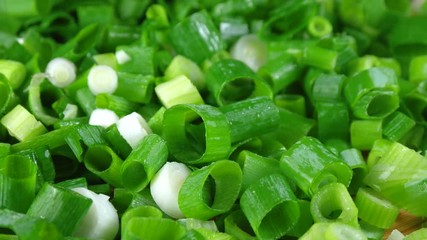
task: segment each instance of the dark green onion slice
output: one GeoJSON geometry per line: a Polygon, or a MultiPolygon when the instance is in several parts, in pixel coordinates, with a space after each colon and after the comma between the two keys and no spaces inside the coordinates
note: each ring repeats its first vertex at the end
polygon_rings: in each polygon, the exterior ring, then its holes
{"type": "Polygon", "coordinates": [[[24,213],[27,211],[36,194],[36,180],[37,168],[30,158],[20,155],[7,155],[7,156],[0,158],[0,207],[19,212],[24,213]]]}
{"type": "Polygon", "coordinates": [[[159,136],[155,134],[146,135],[137,146],[124,161],[121,167],[121,179],[124,187],[131,190],[131,191],[138,192],[145,188],[155,174],[163,165],[166,161],[168,156],[168,150],[165,141],[159,136]]]}
{"type": "Polygon", "coordinates": [[[60,232],[67,236],[72,234],[77,229],[87,213],[93,201],[71,190],[52,185],[46,183],[38,193],[28,210],[27,215],[44,219],[55,224],[60,232]]]}
{"type": "Polygon", "coordinates": [[[220,109],[225,115],[229,124],[230,130],[231,140],[233,143],[262,135],[266,133],[275,131],[279,125],[280,121],[279,109],[275,105],[273,101],[267,97],[257,97],[244,100],[220,107],[220,109]]]}
{"type": "Polygon", "coordinates": [[[221,161],[217,161],[207,166],[194,171],[190,174],[184,182],[179,192],[178,201],[179,207],[185,217],[206,220],[225,212],[229,211],[232,207],[238,196],[240,191],[242,179],[242,173],[239,165],[235,162],[227,160],[223,160],[221,161]]]}
{"type": "Polygon", "coordinates": [[[269,85],[261,78],[257,75],[246,65],[240,61],[232,59],[226,59],[214,63],[208,70],[205,77],[208,89],[212,92],[218,105],[224,105],[254,97],[261,96],[266,96],[272,98],[273,93],[269,85]]]}
{"type": "Polygon", "coordinates": [[[325,185],[334,182],[339,182],[347,186],[351,183],[352,172],[348,165],[343,162],[340,158],[328,149],[318,140],[312,137],[303,137],[283,154],[281,160],[281,168],[287,177],[292,178],[303,192],[309,196],[313,196],[320,189],[325,185]]]}
{"type": "Polygon", "coordinates": [[[171,107],[164,112],[163,126],[162,130],[170,152],[178,161],[185,162],[192,164],[216,161],[227,158],[231,145],[229,127],[225,115],[216,108],[208,105],[181,104],[171,107]],[[196,127],[196,134],[191,136],[187,129],[196,127]]]}
{"type": "Polygon", "coordinates": [[[276,239],[282,237],[294,227],[300,217],[299,206],[296,198],[289,185],[283,176],[278,174],[273,174],[262,178],[258,181],[250,186],[242,195],[240,201],[240,205],[251,226],[257,237],[264,239],[276,239]]]}

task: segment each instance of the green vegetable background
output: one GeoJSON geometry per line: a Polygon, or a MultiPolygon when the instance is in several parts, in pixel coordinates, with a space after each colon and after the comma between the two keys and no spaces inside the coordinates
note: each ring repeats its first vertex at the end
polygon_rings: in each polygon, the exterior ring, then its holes
{"type": "MultiPolygon", "coordinates": [[[[291,239],[312,240],[385,239],[401,211],[423,220],[427,214],[427,2],[403,0],[30,0],[0,0],[0,239],[181,239],[291,239]]],[[[421,228],[411,233],[392,232],[394,239],[427,239],[427,228],[421,228]]]]}

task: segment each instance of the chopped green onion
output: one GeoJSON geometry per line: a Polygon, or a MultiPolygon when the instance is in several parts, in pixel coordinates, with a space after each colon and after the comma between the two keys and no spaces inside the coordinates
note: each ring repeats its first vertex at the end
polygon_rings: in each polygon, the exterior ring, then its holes
{"type": "Polygon", "coordinates": [[[163,133],[164,137],[167,142],[170,153],[179,161],[193,164],[209,162],[225,159],[230,151],[231,143],[229,125],[225,115],[218,109],[209,105],[182,104],[171,107],[164,112],[163,127],[163,133]],[[195,130],[197,134],[189,134],[191,129],[195,130]],[[202,120],[202,123],[197,122],[202,120]]]}
{"type": "Polygon", "coordinates": [[[241,36],[231,48],[230,51],[232,58],[241,61],[254,71],[256,72],[262,66],[266,63],[267,59],[267,47],[265,42],[258,38],[258,36],[254,34],[247,35],[241,36]]]}
{"type": "Polygon", "coordinates": [[[79,194],[70,190],[49,184],[45,184],[40,190],[28,210],[27,215],[44,219],[55,224],[62,233],[67,236],[72,235],[80,225],[92,204],[92,200],[82,196],[79,194]]]}
{"type": "Polygon", "coordinates": [[[2,125],[7,129],[10,135],[14,137],[20,141],[24,141],[29,139],[34,138],[47,132],[47,130],[42,123],[37,120],[30,112],[21,105],[18,105],[14,108],[4,116],[0,120],[2,125]]]}
{"type": "Polygon", "coordinates": [[[402,139],[415,125],[416,124],[414,120],[402,112],[397,111],[385,118],[382,123],[383,128],[382,130],[382,134],[388,139],[392,141],[398,141],[402,139]]]}
{"type": "Polygon", "coordinates": [[[312,137],[303,137],[283,154],[280,163],[281,168],[287,177],[296,182],[303,192],[309,196],[313,196],[317,192],[325,185],[335,182],[338,182],[348,186],[352,176],[352,172],[348,165],[344,163],[341,159],[324,146],[320,141],[312,137]]]}
{"type": "Polygon", "coordinates": [[[333,29],[333,27],[327,18],[320,16],[315,16],[311,18],[308,23],[307,28],[308,31],[312,36],[321,38],[331,34],[333,29]]]}
{"type": "Polygon", "coordinates": [[[393,229],[388,238],[386,239],[389,240],[404,240],[405,236],[405,235],[398,230],[397,229],[393,229]]]}
{"type": "Polygon", "coordinates": [[[111,110],[107,109],[94,109],[90,115],[89,122],[90,125],[99,126],[106,128],[118,122],[119,118],[115,112],[111,110]]]}
{"type": "Polygon", "coordinates": [[[62,146],[66,144],[66,142],[64,136],[66,136],[75,130],[72,126],[68,126],[62,128],[51,131],[40,135],[36,138],[29,139],[12,145],[10,149],[12,153],[30,149],[33,149],[46,146],[50,149],[54,149],[62,146]]]}
{"type": "Polygon", "coordinates": [[[353,120],[350,126],[350,133],[351,143],[352,147],[362,150],[367,150],[371,149],[375,141],[382,138],[382,121],[378,120],[353,120]]]}
{"type": "Polygon", "coordinates": [[[143,191],[134,194],[130,203],[128,207],[130,208],[134,208],[140,206],[145,206],[145,205],[149,206],[153,206],[157,208],[159,208],[159,207],[153,198],[153,197],[149,188],[145,188],[143,191]]]}
{"type": "Polygon", "coordinates": [[[250,68],[240,61],[232,59],[226,59],[214,63],[208,70],[206,74],[206,81],[208,89],[214,94],[216,101],[219,106],[224,105],[249,98],[260,96],[265,96],[272,97],[272,91],[268,84],[261,78],[254,73],[250,68]]]}
{"type": "Polygon", "coordinates": [[[247,99],[227,105],[221,107],[220,109],[226,117],[230,128],[231,142],[238,142],[250,138],[259,136],[272,131],[276,130],[280,122],[280,118],[279,111],[272,100],[267,97],[256,97],[247,99]]]}
{"type": "Polygon", "coordinates": [[[337,102],[317,101],[315,107],[316,111],[318,134],[318,138],[322,140],[335,139],[348,139],[348,134],[350,126],[350,116],[349,111],[347,105],[343,102],[337,102]],[[332,119],[331,116],[335,116],[332,119]]]}
{"type": "Polygon", "coordinates": [[[358,227],[358,210],[346,188],[342,183],[335,182],[327,184],[318,190],[320,191],[313,195],[311,203],[311,211],[313,218],[314,222],[318,223],[319,222],[339,222],[344,223],[350,225],[354,227],[358,227]]]}
{"type": "Polygon", "coordinates": [[[169,108],[175,105],[182,104],[203,104],[204,102],[200,94],[197,89],[193,84],[190,79],[183,75],[174,78],[166,82],[160,84],[155,87],[155,91],[158,97],[162,103],[164,107],[169,108]]]}
{"type": "Polygon", "coordinates": [[[231,43],[237,40],[240,36],[245,36],[243,35],[249,34],[249,25],[243,17],[239,16],[233,17],[235,16],[228,16],[220,19],[219,28],[219,30],[221,34],[222,39],[227,43],[231,43]]]}
{"type": "Polygon", "coordinates": [[[139,192],[146,187],[157,172],[166,162],[168,155],[166,143],[159,135],[151,134],[146,136],[135,146],[130,154],[125,160],[121,168],[121,177],[124,187],[135,192],[139,192]]]}
{"type": "MultiPolygon", "coordinates": [[[[395,218],[397,209],[419,218],[426,217],[427,149],[427,4],[424,0],[273,0],[202,0],[198,1],[138,0],[0,0],[0,166],[0,209],[0,238],[25,240],[102,238],[111,239],[225,239],[381,239],[388,236],[393,227],[400,228],[401,218],[395,218]],[[97,198],[110,207],[111,214],[91,215],[99,210],[97,198]],[[79,187],[87,198],[68,190],[79,187]],[[117,233],[117,221],[122,223],[121,232],[117,233]],[[382,218],[376,211],[386,211],[382,218]]],[[[424,230],[408,238],[423,238],[424,230]]]]}
{"type": "Polygon", "coordinates": [[[372,225],[381,228],[386,229],[391,227],[397,218],[399,213],[399,209],[395,206],[386,200],[382,198],[379,194],[371,189],[367,188],[359,188],[355,199],[355,203],[358,209],[358,214],[359,218],[372,225]]]}
{"type": "Polygon", "coordinates": [[[184,19],[173,27],[171,33],[172,44],[178,53],[198,63],[200,63],[209,58],[217,52],[224,49],[225,45],[222,40],[218,31],[211,18],[206,11],[201,11],[195,13],[184,19]]]}
{"type": "Polygon", "coordinates": [[[229,211],[238,197],[241,186],[242,178],[242,173],[239,165],[235,162],[227,160],[213,162],[209,165],[191,172],[184,182],[179,191],[178,200],[179,207],[185,217],[195,218],[203,220],[206,220],[225,212],[229,211]]]}
{"type": "Polygon", "coordinates": [[[319,76],[315,78],[313,84],[311,88],[311,92],[307,93],[310,95],[311,93],[311,100],[315,103],[322,101],[322,102],[327,101],[341,101],[343,97],[342,94],[346,77],[343,75],[331,74],[327,74],[322,73],[319,76]]]}
{"type": "Polygon", "coordinates": [[[178,196],[181,188],[185,180],[191,172],[189,168],[185,164],[174,162],[166,162],[160,170],[156,174],[152,179],[150,184],[150,188],[151,194],[154,200],[160,209],[168,215],[174,218],[180,218],[184,217],[184,216],[180,209],[178,202],[178,196]]]}
{"type": "Polygon", "coordinates": [[[330,71],[334,70],[336,66],[337,62],[338,55],[337,51],[332,50],[316,46],[307,46],[303,51],[302,58],[301,60],[303,64],[313,67],[319,68],[323,70],[330,71]]]}
{"type": "Polygon", "coordinates": [[[129,45],[125,46],[121,46],[117,47],[116,51],[117,65],[117,69],[119,72],[123,72],[135,74],[150,75],[154,75],[154,62],[153,64],[154,56],[154,50],[152,47],[148,47],[134,46],[129,45]]]}
{"type": "Polygon", "coordinates": [[[120,169],[123,162],[111,148],[105,145],[97,144],[99,145],[94,144],[94,145],[88,147],[83,160],[85,165],[87,169],[101,178],[106,182],[114,187],[118,187],[122,186],[122,182],[120,176],[120,169]]]}
{"type": "Polygon", "coordinates": [[[362,71],[349,79],[344,88],[344,94],[355,116],[362,119],[381,119],[391,114],[399,107],[398,88],[396,76],[392,70],[387,68],[378,67],[362,71]]]}
{"type": "Polygon", "coordinates": [[[59,89],[53,86],[50,82],[46,81],[47,76],[44,74],[35,74],[31,79],[29,90],[29,106],[32,113],[34,113],[34,116],[46,125],[51,125],[55,123],[58,119],[58,117],[50,114],[49,115],[50,109],[45,106],[43,106],[43,102],[49,97],[51,102],[52,101],[58,100],[62,98],[63,94],[59,89]]]}
{"type": "Polygon", "coordinates": [[[37,170],[36,165],[32,162],[30,158],[20,155],[8,155],[0,158],[0,207],[23,213],[27,211],[35,196],[36,190],[36,176],[37,170]],[[19,191],[15,190],[19,189],[19,191]]]}
{"type": "Polygon", "coordinates": [[[348,63],[347,70],[347,72],[349,76],[353,76],[365,70],[367,70],[374,67],[378,67],[380,65],[378,57],[373,55],[367,55],[354,59],[348,63]]]}
{"type": "Polygon", "coordinates": [[[25,66],[20,62],[14,61],[12,60],[0,59],[0,73],[4,75],[9,82],[12,88],[14,89],[18,89],[24,81],[27,73],[25,66]]]}
{"type": "Polygon", "coordinates": [[[118,77],[116,71],[110,67],[105,65],[99,65],[91,68],[87,79],[87,83],[89,88],[94,95],[97,95],[101,93],[113,93],[116,91],[118,83],[118,77]]]}
{"type": "Polygon", "coordinates": [[[205,87],[205,81],[204,76],[199,66],[195,63],[189,59],[183,56],[179,55],[176,55],[172,60],[166,69],[164,75],[165,75],[165,79],[168,81],[177,77],[181,75],[185,76],[192,81],[192,83],[196,86],[198,90],[203,90],[205,87]]]}
{"type": "Polygon", "coordinates": [[[243,194],[240,199],[240,205],[251,226],[257,237],[264,239],[276,239],[282,237],[294,227],[300,216],[299,208],[297,200],[284,177],[278,174],[273,174],[262,178],[250,186],[243,194]]]}
{"type": "Polygon", "coordinates": [[[170,219],[165,218],[151,217],[136,217],[129,220],[126,226],[122,239],[125,240],[143,239],[158,240],[166,239],[175,240],[180,240],[184,236],[186,231],[184,227],[179,223],[170,219]]]}
{"type": "Polygon", "coordinates": [[[74,236],[95,239],[101,239],[112,240],[116,235],[119,229],[119,219],[116,210],[112,204],[108,201],[109,197],[103,194],[97,194],[85,188],[80,187],[74,188],[72,190],[92,200],[92,204],[89,209],[87,214],[73,234],[74,236]]]}
{"type": "MultiPolygon", "coordinates": [[[[19,213],[6,209],[0,209],[0,227],[2,227],[2,230],[6,228],[12,230],[19,237],[15,238],[10,235],[4,239],[18,240],[16,239],[31,240],[56,239],[62,239],[63,236],[56,226],[48,221],[48,220],[19,213]]],[[[2,238],[5,235],[1,235],[2,238]]]]}
{"type": "Polygon", "coordinates": [[[267,158],[256,154],[247,150],[243,150],[239,155],[237,160],[242,170],[242,182],[241,193],[243,193],[251,184],[255,183],[259,179],[265,176],[276,173],[278,174],[281,173],[279,166],[279,161],[271,158],[267,158]]]}
{"type": "Polygon", "coordinates": [[[14,153],[17,155],[21,155],[31,159],[31,161],[35,163],[37,168],[36,185],[36,190],[37,192],[44,182],[52,183],[56,176],[56,172],[53,160],[52,155],[47,146],[43,146],[33,149],[28,149],[14,153]]]}
{"type": "Polygon", "coordinates": [[[133,149],[136,148],[141,141],[144,137],[152,132],[148,124],[142,116],[135,112],[133,112],[123,117],[116,121],[117,129],[120,134],[133,149]]]}
{"type": "Polygon", "coordinates": [[[120,96],[132,102],[141,103],[147,103],[151,100],[153,93],[154,84],[154,80],[153,76],[149,75],[134,74],[125,72],[118,72],[118,85],[114,95],[120,96]]]}
{"type": "Polygon", "coordinates": [[[76,78],[76,67],[73,62],[70,61],[64,58],[55,58],[50,61],[47,65],[45,72],[48,76],[48,80],[55,86],[62,88],[67,86],[73,82],[76,78]]]}
{"type": "Polygon", "coordinates": [[[357,46],[355,38],[349,35],[343,34],[332,36],[323,38],[322,38],[319,43],[320,46],[337,51],[338,55],[337,57],[336,68],[335,68],[337,72],[343,72],[347,69],[350,62],[358,57],[357,46]]]}
{"type": "Polygon", "coordinates": [[[367,160],[367,167],[370,168],[376,164],[385,154],[389,149],[391,146],[393,142],[390,141],[385,139],[379,139],[375,141],[369,153],[367,160]]]}
{"type": "Polygon", "coordinates": [[[94,23],[81,29],[73,38],[69,39],[66,43],[61,45],[57,48],[53,54],[54,57],[62,57],[67,59],[73,62],[76,62],[83,59],[91,50],[98,42],[103,34],[101,33],[104,31],[104,27],[98,24],[94,23]]]}
{"type": "Polygon", "coordinates": [[[79,106],[83,111],[86,115],[90,115],[96,108],[96,96],[92,93],[90,89],[86,87],[77,90],[75,98],[79,106]]]}
{"type": "Polygon", "coordinates": [[[281,90],[285,89],[294,82],[298,80],[298,79],[302,73],[302,68],[290,54],[281,54],[275,58],[267,61],[264,65],[259,68],[257,74],[264,78],[271,87],[274,93],[280,92],[281,90]]]}
{"type": "Polygon", "coordinates": [[[124,233],[128,223],[131,219],[136,218],[145,217],[162,218],[163,214],[158,208],[152,206],[144,205],[146,206],[142,206],[131,208],[125,211],[125,212],[121,218],[121,235],[124,236],[124,233]]]}
{"type": "MultiPolygon", "coordinates": [[[[93,126],[85,123],[83,124],[79,124],[71,127],[70,131],[66,132],[65,131],[66,135],[62,137],[66,143],[73,153],[74,157],[76,157],[78,161],[82,161],[87,148],[93,145],[101,144],[105,144],[108,142],[104,138],[104,131],[103,127],[97,126],[93,126]]],[[[62,133],[58,129],[58,135],[62,133]]]]}
{"type": "Polygon", "coordinates": [[[18,98],[12,88],[12,87],[9,82],[3,74],[0,74],[0,117],[4,115],[4,114],[12,109],[18,102],[18,98]]]}
{"type": "Polygon", "coordinates": [[[385,151],[381,158],[371,167],[364,180],[365,183],[373,189],[378,192],[387,200],[398,207],[402,208],[416,216],[423,216],[427,214],[427,207],[421,199],[427,196],[425,191],[420,191],[425,184],[426,179],[424,174],[427,170],[427,162],[424,157],[413,150],[394,141],[385,151]]]}

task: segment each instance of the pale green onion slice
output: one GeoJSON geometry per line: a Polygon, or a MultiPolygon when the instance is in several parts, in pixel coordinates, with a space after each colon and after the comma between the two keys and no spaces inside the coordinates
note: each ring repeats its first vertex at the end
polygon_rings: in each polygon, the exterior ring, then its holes
{"type": "Polygon", "coordinates": [[[232,46],[231,51],[231,56],[235,59],[239,60],[243,62],[254,71],[256,72],[260,67],[266,63],[267,59],[267,47],[265,43],[261,40],[254,34],[249,34],[251,35],[246,35],[239,38],[237,42],[232,46]]]}
{"type": "Polygon", "coordinates": [[[124,50],[120,50],[115,53],[116,60],[118,64],[123,64],[131,60],[131,58],[124,50]]]}
{"type": "Polygon", "coordinates": [[[47,65],[45,72],[48,76],[48,80],[55,86],[61,88],[68,86],[70,84],[75,81],[76,77],[76,67],[73,62],[69,61],[68,59],[62,58],[53,58],[47,65]]]}
{"type": "Polygon", "coordinates": [[[204,103],[203,99],[197,89],[195,85],[184,75],[179,76],[166,82],[162,83],[155,87],[155,91],[158,97],[162,103],[167,109],[175,105],[180,104],[202,104],[204,103]]]}
{"type": "Polygon", "coordinates": [[[204,75],[202,71],[198,65],[196,63],[185,57],[180,55],[178,55],[173,58],[171,62],[166,69],[164,75],[165,73],[165,78],[166,80],[170,80],[181,75],[184,75],[191,80],[194,85],[200,90],[204,89],[205,87],[205,82],[204,75]]]}
{"type": "Polygon", "coordinates": [[[117,122],[117,128],[120,134],[132,148],[132,149],[136,148],[136,147],[145,136],[152,132],[148,124],[145,120],[140,114],[134,112],[121,118],[117,122]]]}
{"type": "Polygon", "coordinates": [[[176,218],[184,218],[183,214],[179,207],[178,202],[178,195],[182,185],[190,173],[190,169],[183,163],[171,162],[167,162],[156,174],[153,178],[151,182],[150,187],[151,194],[154,200],[161,210],[171,217],[176,218]]]}
{"type": "Polygon", "coordinates": [[[88,198],[92,199],[92,204],[89,209],[87,214],[80,225],[76,230],[73,235],[79,237],[94,239],[98,239],[111,240],[115,237],[118,232],[119,228],[119,218],[117,212],[115,208],[109,201],[109,196],[102,194],[98,194],[92,191],[85,188],[80,187],[72,189],[72,190],[88,198]]]}
{"type": "Polygon", "coordinates": [[[73,119],[77,117],[78,111],[78,106],[74,104],[67,104],[64,110],[63,111],[63,115],[64,115],[63,119],[65,120],[69,119],[73,119]]]}
{"type": "Polygon", "coordinates": [[[119,118],[115,112],[108,109],[95,109],[91,114],[89,120],[89,124],[92,125],[101,126],[105,128],[106,128],[114,124],[119,121],[119,118]]]}
{"type": "Polygon", "coordinates": [[[391,231],[391,233],[387,239],[388,240],[404,240],[405,238],[405,237],[399,230],[395,229],[391,231]]]}
{"type": "Polygon", "coordinates": [[[22,105],[18,105],[14,108],[1,119],[1,123],[8,131],[10,135],[14,137],[20,141],[23,141],[28,139],[33,138],[47,132],[47,130],[44,125],[40,122],[26,109],[22,105]]]}
{"type": "Polygon", "coordinates": [[[118,77],[116,71],[112,68],[108,66],[104,65],[99,65],[91,68],[88,75],[87,79],[87,83],[90,90],[94,95],[97,95],[103,93],[107,93],[111,94],[114,93],[118,86],[118,77]]]}

